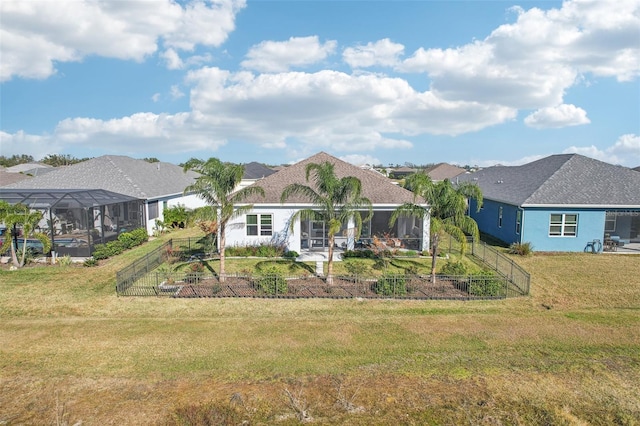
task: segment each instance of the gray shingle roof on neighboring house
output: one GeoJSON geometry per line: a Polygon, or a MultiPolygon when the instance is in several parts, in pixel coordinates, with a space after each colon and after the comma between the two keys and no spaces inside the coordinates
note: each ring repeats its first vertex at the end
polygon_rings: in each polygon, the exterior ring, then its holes
{"type": "Polygon", "coordinates": [[[276,171],[262,164],[255,162],[244,164],[244,172],[243,179],[255,180],[256,179],[261,179],[272,174],[276,172],[276,171]]]}
{"type": "Polygon", "coordinates": [[[36,174],[33,170],[40,169],[53,169],[53,167],[49,165],[40,163],[24,163],[20,164],[6,168],[6,171],[10,173],[15,173],[36,174]]]}
{"type": "Polygon", "coordinates": [[[185,188],[193,182],[197,174],[193,172],[184,173],[182,168],[176,165],[164,162],[152,163],[124,156],[106,155],[69,166],[58,168],[54,171],[28,180],[6,186],[11,188],[42,189],[102,189],[146,200],[160,198],[166,196],[182,194],[185,188]]]}
{"type": "Polygon", "coordinates": [[[487,168],[474,173],[459,176],[457,180],[477,183],[483,191],[484,198],[523,207],[542,206],[593,206],[616,207],[640,207],[640,174],[633,171],[628,168],[607,163],[577,154],[562,154],[550,156],[521,166],[496,166],[487,168]]]}
{"type": "MultiPolygon", "coordinates": [[[[362,185],[362,195],[370,199],[373,205],[388,204],[397,205],[407,202],[414,202],[413,193],[392,183],[388,178],[368,170],[364,170],[359,167],[343,161],[324,152],[319,153],[285,168],[259,181],[251,186],[261,186],[265,192],[265,198],[258,195],[252,197],[246,201],[253,204],[280,204],[280,197],[285,187],[293,182],[313,186],[312,176],[310,182],[306,182],[306,165],[312,163],[322,164],[327,161],[332,163],[337,177],[353,176],[359,179],[362,185]]],[[[307,199],[298,195],[288,199],[287,204],[309,204],[307,199]]]]}
{"type": "Polygon", "coordinates": [[[4,167],[0,167],[0,186],[8,185],[28,179],[32,179],[32,176],[26,175],[22,173],[13,173],[7,172],[4,167]]]}

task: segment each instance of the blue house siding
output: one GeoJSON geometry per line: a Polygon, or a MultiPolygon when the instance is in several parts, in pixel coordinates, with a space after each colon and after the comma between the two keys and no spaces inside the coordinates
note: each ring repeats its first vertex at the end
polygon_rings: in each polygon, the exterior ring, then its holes
{"type": "Polygon", "coordinates": [[[596,239],[603,240],[604,232],[605,211],[592,209],[556,209],[530,208],[525,210],[525,218],[523,226],[523,241],[531,242],[535,251],[550,251],[579,252],[583,251],[587,243],[596,239]],[[550,220],[551,214],[577,214],[578,218],[577,231],[576,236],[549,236],[550,220]]]}
{"type": "Polygon", "coordinates": [[[516,242],[522,243],[527,242],[531,243],[535,251],[553,251],[582,252],[587,244],[595,239],[603,240],[605,217],[605,209],[567,209],[527,208],[523,209],[512,205],[485,199],[481,212],[476,212],[475,202],[471,199],[470,215],[478,224],[480,231],[495,237],[508,244],[516,242]],[[552,214],[576,214],[578,219],[576,236],[550,236],[550,220],[552,214]],[[522,212],[520,233],[517,233],[516,224],[518,209],[522,212]],[[502,226],[499,226],[500,208],[502,208],[502,226]]]}
{"type": "Polygon", "coordinates": [[[516,233],[516,222],[518,207],[508,204],[498,202],[486,199],[484,200],[482,209],[478,212],[475,201],[471,198],[470,203],[470,215],[477,223],[480,231],[493,236],[509,244],[516,242],[521,242],[521,234],[516,233]],[[502,219],[500,222],[500,208],[502,208],[502,219]]]}

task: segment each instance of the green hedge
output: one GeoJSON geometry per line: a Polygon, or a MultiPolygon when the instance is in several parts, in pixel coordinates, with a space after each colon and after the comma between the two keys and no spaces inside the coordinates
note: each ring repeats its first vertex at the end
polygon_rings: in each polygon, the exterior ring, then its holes
{"type": "Polygon", "coordinates": [[[92,255],[94,259],[99,260],[106,259],[120,254],[126,250],[142,244],[148,240],[148,234],[145,228],[138,228],[129,232],[125,232],[119,235],[117,240],[110,241],[105,244],[96,244],[92,255]]]}

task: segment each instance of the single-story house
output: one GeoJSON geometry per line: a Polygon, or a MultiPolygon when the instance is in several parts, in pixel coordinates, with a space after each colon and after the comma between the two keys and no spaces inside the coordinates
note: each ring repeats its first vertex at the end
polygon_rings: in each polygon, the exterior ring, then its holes
{"type": "Polygon", "coordinates": [[[418,172],[419,170],[415,168],[404,166],[398,168],[388,169],[388,174],[390,178],[395,179],[402,179],[410,175],[418,172]]]}
{"type": "Polygon", "coordinates": [[[236,189],[237,190],[241,189],[254,183],[272,174],[276,173],[276,170],[270,168],[263,164],[256,162],[251,162],[249,163],[243,164],[244,169],[244,173],[241,182],[236,189]]]}
{"type": "Polygon", "coordinates": [[[453,165],[446,163],[438,163],[438,164],[425,168],[423,172],[429,176],[433,182],[441,181],[447,179],[454,182],[456,177],[467,172],[466,169],[453,165]]]}
{"type": "Polygon", "coordinates": [[[551,156],[519,166],[494,166],[469,174],[460,175],[457,179],[478,184],[483,191],[484,203],[479,213],[473,200],[470,204],[470,215],[478,224],[480,231],[495,237],[507,243],[531,243],[535,251],[563,251],[570,252],[583,251],[591,241],[610,239],[620,243],[640,243],[640,174],[628,168],[610,164],[577,154],[562,154],[551,156]]]}
{"type": "Polygon", "coordinates": [[[53,203],[51,211],[47,211],[42,225],[43,229],[53,225],[60,241],[70,238],[86,239],[84,234],[93,235],[88,243],[93,244],[94,240],[100,242],[116,237],[118,233],[138,227],[145,227],[151,235],[156,225],[156,219],[163,220],[163,210],[179,205],[192,209],[203,206],[205,201],[192,194],[183,194],[184,188],[193,183],[197,174],[193,172],[185,173],[180,166],[163,162],[150,163],[146,161],[118,155],[105,155],[72,165],[53,169],[47,174],[0,187],[0,198],[9,198],[9,191],[19,190],[26,200],[34,200],[27,192],[45,194],[49,202],[53,203]],[[97,205],[93,200],[87,204],[76,205],[59,197],[74,198],[75,191],[84,190],[83,196],[91,198],[94,191],[106,191],[123,197],[114,197],[119,201],[111,203],[109,198],[101,198],[97,205]]]}
{"type": "MultiPolygon", "coordinates": [[[[366,170],[338,159],[324,152],[315,155],[283,169],[252,184],[262,187],[266,196],[255,195],[246,201],[254,206],[251,211],[229,223],[226,235],[226,246],[242,246],[263,244],[284,244],[291,250],[301,253],[308,251],[328,251],[328,240],[326,224],[322,222],[308,221],[295,223],[291,233],[290,226],[292,215],[299,209],[314,207],[308,200],[300,196],[293,197],[281,204],[281,195],[286,186],[294,182],[310,186],[314,185],[313,180],[306,182],[306,165],[312,163],[320,164],[328,161],[334,164],[336,174],[338,178],[349,176],[357,177],[362,182],[362,195],[371,201],[373,208],[373,217],[364,223],[361,233],[361,241],[369,241],[373,236],[384,235],[390,237],[389,241],[394,247],[421,250],[429,249],[429,217],[422,219],[410,217],[400,218],[393,227],[389,227],[388,222],[393,211],[404,203],[414,202],[414,193],[395,185],[392,181],[378,173],[366,170]]],[[[353,249],[357,243],[353,231],[354,223],[345,223],[336,240],[338,248],[353,249]]],[[[421,200],[423,206],[428,207],[425,201],[421,200]]]]}

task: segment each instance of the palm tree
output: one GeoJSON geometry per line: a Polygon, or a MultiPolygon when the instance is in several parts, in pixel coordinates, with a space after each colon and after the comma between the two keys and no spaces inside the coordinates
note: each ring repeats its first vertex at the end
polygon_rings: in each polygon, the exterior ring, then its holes
{"type": "Polygon", "coordinates": [[[252,209],[254,205],[235,206],[255,194],[265,195],[263,188],[258,186],[249,186],[234,192],[241,181],[244,173],[244,166],[230,163],[224,163],[216,158],[211,158],[205,161],[193,158],[184,164],[184,172],[193,171],[200,174],[193,183],[185,188],[184,193],[192,192],[201,198],[217,211],[217,217],[219,237],[220,267],[220,280],[225,281],[225,249],[226,239],[225,235],[226,227],[230,220],[238,217],[252,209]]]}
{"type": "Polygon", "coordinates": [[[281,195],[282,204],[290,197],[298,194],[306,198],[314,207],[298,210],[292,217],[290,223],[291,232],[297,220],[314,220],[323,221],[328,227],[328,258],[327,283],[332,284],[334,246],[335,242],[335,236],[340,230],[343,224],[352,219],[355,223],[355,238],[358,238],[362,226],[363,218],[358,211],[366,209],[369,213],[365,220],[369,220],[372,214],[371,200],[361,195],[362,187],[361,182],[358,178],[351,176],[340,178],[335,175],[334,164],[327,161],[320,164],[316,163],[306,164],[306,179],[308,183],[313,175],[313,187],[297,183],[289,184],[283,191],[281,195]]]}
{"type": "Polygon", "coordinates": [[[48,239],[45,235],[33,232],[43,217],[42,211],[32,211],[28,206],[21,204],[11,205],[4,200],[0,200],[0,223],[5,223],[6,229],[4,243],[6,246],[2,248],[10,251],[13,266],[19,268],[24,266],[27,253],[29,249],[27,245],[28,239],[31,235],[39,240],[43,245],[43,251],[45,254],[50,250],[51,246],[48,239]],[[18,239],[13,234],[14,230],[17,225],[22,225],[22,245],[20,253],[18,253],[14,244],[13,239],[18,239]],[[18,254],[20,254],[20,259],[18,259],[18,254]]]}
{"type": "Polygon", "coordinates": [[[404,187],[414,192],[414,198],[419,196],[424,198],[430,203],[430,207],[426,208],[413,203],[405,203],[394,211],[390,219],[390,225],[394,224],[397,219],[402,216],[411,216],[423,218],[430,214],[430,228],[432,257],[431,274],[431,280],[435,283],[436,263],[439,241],[442,233],[446,233],[454,237],[461,245],[461,252],[464,253],[466,246],[466,234],[479,238],[478,224],[466,214],[468,206],[468,198],[476,199],[478,211],[482,205],[483,199],[481,189],[476,185],[465,182],[454,187],[449,180],[434,183],[429,176],[423,173],[417,173],[407,177],[404,187]]]}

